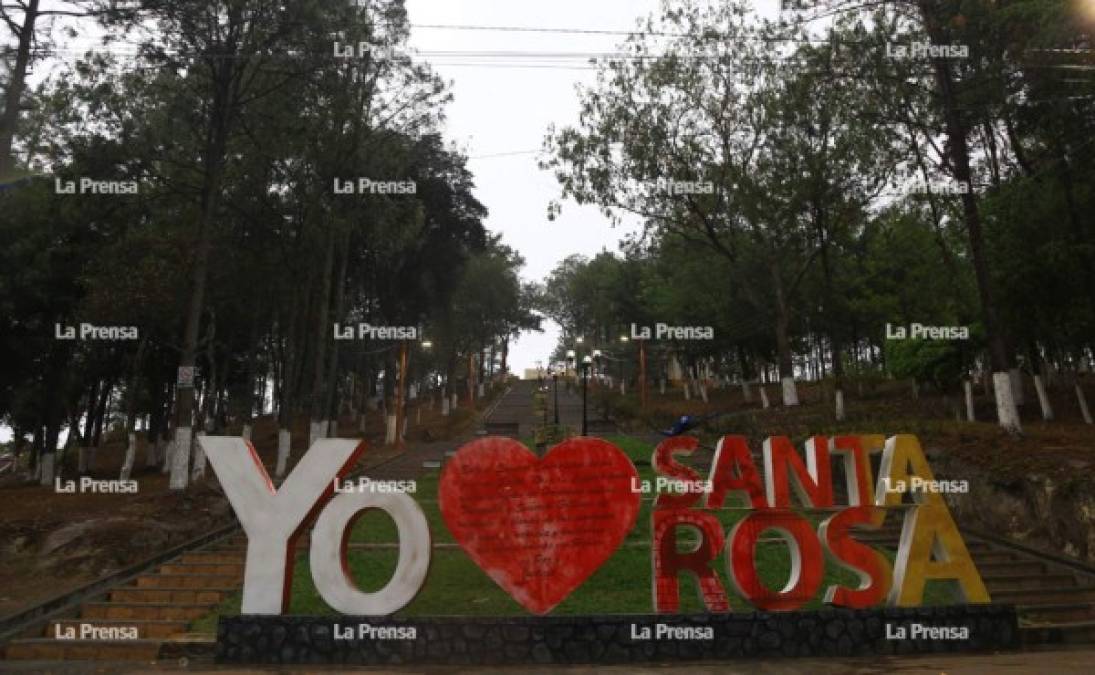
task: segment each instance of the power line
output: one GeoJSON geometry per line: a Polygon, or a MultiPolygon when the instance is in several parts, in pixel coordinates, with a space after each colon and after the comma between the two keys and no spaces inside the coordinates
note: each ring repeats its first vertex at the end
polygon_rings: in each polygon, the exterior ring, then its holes
{"type": "Polygon", "coordinates": [[[476,160],[497,158],[533,154],[541,152],[540,148],[532,150],[512,151],[467,157],[468,160],[476,160]]]}
{"type": "Polygon", "coordinates": [[[412,28],[440,30],[470,31],[481,32],[504,32],[527,33],[556,34],[593,35],[621,36],[648,35],[662,37],[689,37],[689,34],[636,30],[632,31],[593,29],[546,27],[500,26],[457,24],[411,24],[412,28]]]}

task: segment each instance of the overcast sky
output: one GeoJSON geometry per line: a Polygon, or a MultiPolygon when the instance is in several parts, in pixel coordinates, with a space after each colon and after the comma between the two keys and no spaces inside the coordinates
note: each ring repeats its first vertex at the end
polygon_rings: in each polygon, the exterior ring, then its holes
{"type": "MultiPolygon", "coordinates": [[[[487,228],[503,235],[504,242],[518,250],[526,260],[525,278],[541,281],[562,258],[575,253],[593,255],[605,248],[616,251],[625,231],[612,228],[597,209],[566,203],[561,217],[550,223],[547,218],[547,204],[559,195],[559,185],[551,175],[536,168],[538,152],[496,157],[482,156],[539,150],[550,123],[561,126],[577,122],[576,83],[593,83],[594,70],[561,68],[558,59],[547,63],[509,57],[434,57],[424,54],[443,78],[451,81],[455,99],[448,109],[447,137],[465,148],[471,159],[479,199],[490,211],[487,228]],[[552,67],[513,67],[525,64],[552,67]]],[[[412,46],[424,52],[450,51],[467,52],[611,52],[624,36],[439,29],[420,27],[437,24],[609,30],[633,30],[637,18],[656,10],[659,0],[558,0],[548,3],[521,2],[512,0],[406,0],[412,24],[412,46]]],[[[550,323],[543,334],[528,333],[511,347],[510,368],[516,375],[548,357],[558,337],[558,327],[550,323]]]]}
{"type": "MultiPolygon", "coordinates": [[[[636,221],[615,230],[597,209],[565,202],[561,218],[548,222],[547,205],[559,196],[559,185],[550,174],[537,169],[538,151],[550,124],[563,126],[577,122],[578,104],[576,85],[593,83],[596,72],[588,67],[561,68],[559,60],[534,62],[513,56],[501,57],[435,55],[428,52],[613,52],[626,36],[452,29],[427,27],[443,25],[618,31],[633,31],[637,20],[657,11],[660,0],[558,0],[542,3],[513,0],[405,0],[413,28],[411,42],[451,85],[455,99],[448,109],[447,137],[467,150],[477,186],[477,198],[491,210],[486,226],[522,254],[526,262],[525,279],[540,281],[566,256],[577,253],[591,256],[605,249],[615,251],[627,230],[639,226],[636,221]]],[[[510,367],[517,374],[550,356],[559,334],[558,326],[548,321],[545,333],[527,333],[511,348],[510,367]]],[[[779,0],[756,0],[753,7],[770,18],[778,13],[779,0]]],[[[576,58],[568,63],[582,66],[576,58]]]]}

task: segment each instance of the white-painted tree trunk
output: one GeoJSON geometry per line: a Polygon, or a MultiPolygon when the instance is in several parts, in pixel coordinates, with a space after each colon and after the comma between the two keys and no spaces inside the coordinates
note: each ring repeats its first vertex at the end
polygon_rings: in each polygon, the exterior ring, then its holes
{"type": "Polygon", "coordinates": [[[393,413],[386,416],[386,426],[385,445],[393,445],[396,441],[396,417],[393,413]]]}
{"type": "Polygon", "coordinates": [[[913,400],[919,400],[919,383],[915,378],[911,378],[911,388],[912,396],[913,400]]]}
{"type": "Polygon", "coordinates": [[[190,457],[193,435],[193,429],[189,426],[178,426],[176,430],[170,474],[169,487],[173,490],[181,490],[187,488],[189,477],[190,457]]]}
{"type": "Polygon", "coordinates": [[[621,395],[626,395],[626,382],[627,381],[621,380],[620,385],[620,391],[621,395]]]}
{"type": "Polygon", "coordinates": [[[124,481],[129,480],[135,462],[137,446],[137,437],[136,433],[128,433],[128,442],[124,460],[120,473],[120,480],[124,481]]]}
{"type": "Polygon", "coordinates": [[[709,401],[707,389],[703,381],[696,383],[701,397],[704,403],[708,403],[709,401]]]}
{"type": "Polygon", "coordinates": [[[691,388],[689,382],[685,381],[683,385],[683,389],[684,397],[686,401],[691,401],[691,388]]]}
{"type": "Polygon", "coordinates": [[[206,459],[202,445],[196,440],[208,435],[205,430],[198,430],[193,449],[194,460],[191,475],[191,480],[196,481],[205,478],[206,464],[206,459]]]}
{"type": "Polygon", "coordinates": [[[967,419],[970,423],[976,421],[975,407],[973,393],[973,385],[972,381],[967,379],[963,381],[964,388],[967,419]]]}
{"type": "Polygon", "coordinates": [[[1033,377],[1034,384],[1044,421],[1052,421],[1054,418],[1054,413],[1051,402],[1048,396],[1045,384],[1041,375],[1035,374],[1033,377]]]}
{"type": "Polygon", "coordinates": [[[325,436],[326,424],[324,421],[319,421],[309,420],[309,447],[315,444],[317,440],[325,436]]]}
{"type": "Polygon", "coordinates": [[[1022,374],[1020,368],[1013,368],[1008,371],[1012,391],[1012,395],[1015,405],[1020,406],[1025,405],[1025,395],[1023,387],[1022,374]]]}
{"type": "Polygon", "coordinates": [[[665,396],[666,390],[666,382],[665,378],[659,378],[659,388],[661,396],[665,396]]]}
{"type": "Polygon", "coordinates": [[[41,486],[52,486],[54,482],[55,472],[55,463],[56,451],[48,453],[43,453],[39,458],[37,470],[39,482],[41,486]]]}
{"type": "Polygon", "coordinates": [[[770,401],[766,389],[766,388],[763,384],[758,387],[760,394],[762,404],[762,408],[766,410],[770,408],[770,401]]]}
{"type": "Polygon", "coordinates": [[[242,438],[249,442],[252,440],[253,430],[252,424],[248,423],[243,426],[242,434],[242,438]]]}
{"type": "Polygon", "coordinates": [[[743,379],[741,384],[743,399],[745,403],[752,403],[752,394],[750,386],[748,380],[743,379]]]}
{"type": "Polygon", "coordinates": [[[291,432],[287,429],[279,429],[278,440],[277,457],[275,471],[275,476],[278,478],[284,477],[286,470],[291,448],[291,432]]]}
{"type": "Polygon", "coordinates": [[[845,407],[844,394],[841,389],[836,389],[834,399],[836,421],[843,421],[845,418],[845,407]]]}
{"type": "Polygon", "coordinates": [[[783,404],[786,407],[798,406],[800,403],[796,384],[793,377],[781,377],[783,404]]]}
{"type": "Polygon", "coordinates": [[[1092,415],[1089,408],[1085,393],[1081,385],[1078,382],[1075,386],[1076,394],[1083,418],[1086,424],[1091,425],[1093,424],[1092,415]]]}
{"type": "Polygon", "coordinates": [[[996,397],[998,420],[1000,426],[1011,433],[1021,433],[1021,421],[1019,417],[1018,410],[1013,399],[1012,381],[1008,371],[993,373],[994,390],[996,397]]]}
{"type": "Polygon", "coordinates": [[[442,399],[441,406],[441,415],[447,417],[450,413],[450,400],[446,397],[442,399]]]}
{"type": "Polygon", "coordinates": [[[485,394],[485,387],[483,383],[479,383],[477,389],[477,398],[482,399],[485,394]]]}
{"type": "Polygon", "coordinates": [[[459,399],[458,395],[454,393],[451,398],[450,410],[454,410],[459,407],[459,399]]]}

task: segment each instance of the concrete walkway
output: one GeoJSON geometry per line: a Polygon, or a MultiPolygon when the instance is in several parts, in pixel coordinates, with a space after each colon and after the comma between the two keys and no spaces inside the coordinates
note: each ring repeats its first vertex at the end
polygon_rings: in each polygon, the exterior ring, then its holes
{"type": "Polygon", "coordinates": [[[531,675],[552,675],[559,672],[577,675],[637,675],[671,673],[695,675],[871,675],[885,673],[946,675],[1066,675],[1091,673],[1095,650],[1079,650],[1010,653],[979,655],[946,655],[811,659],[749,660],[719,663],[628,666],[474,667],[408,666],[404,668],[329,666],[312,665],[295,667],[237,668],[204,663],[173,663],[139,664],[127,663],[49,662],[3,663],[2,672],[42,673],[74,673],[205,672],[248,674],[270,673],[297,674],[335,672],[406,673],[448,675],[483,673],[527,673],[531,675]]]}

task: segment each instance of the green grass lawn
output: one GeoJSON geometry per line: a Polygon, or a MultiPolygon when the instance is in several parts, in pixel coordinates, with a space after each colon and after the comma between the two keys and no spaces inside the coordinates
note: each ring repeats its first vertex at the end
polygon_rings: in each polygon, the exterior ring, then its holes
{"type": "MultiPolygon", "coordinates": [[[[651,500],[643,501],[636,524],[619,550],[579,588],[552,612],[556,614],[650,613],[653,609],[651,558],[649,545],[651,500]]],[[[405,616],[494,616],[523,615],[527,612],[504,592],[457,547],[434,549],[428,577],[419,595],[398,614],[405,616]]],[[[398,553],[392,549],[358,549],[350,551],[349,560],[353,577],[362,590],[374,591],[386,584],[395,568],[398,553]]],[[[299,556],[293,576],[291,613],[306,615],[335,614],[317,594],[311,579],[307,555],[299,556]]],[[[784,543],[762,541],[756,550],[756,564],[768,588],[783,588],[789,576],[789,557],[784,543]]],[[[419,477],[415,497],[428,519],[434,544],[454,541],[442,519],[437,502],[438,470],[419,477]]],[[[356,522],[351,535],[351,542],[382,543],[397,541],[394,523],[382,512],[369,512],[356,522]]],[[[623,437],[610,439],[634,459],[642,479],[653,479],[653,472],[649,465],[650,445],[623,437]]],[[[695,579],[686,574],[680,576],[681,612],[703,612],[695,579]]],[[[729,579],[724,553],[717,558],[714,567],[728,593],[733,611],[748,611],[753,607],[735,594],[729,579]]],[[[213,631],[219,614],[239,614],[241,595],[237,593],[209,616],[195,623],[196,631],[213,631]]],[[[929,582],[924,604],[948,604],[956,601],[947,583],[929,582]]],[[[821,592],[830,584],[854,585],[854,576],[828,563],[821,592]]],[[[749,512],[741,509],[728,509],[715,512],[726,531],[749,512]]],[[[811,513],[804,516],[816,523],[822,516],[811,513]]],[[[805,607],[820,607],[820,598],[816,598],[805,607]]],[[[691,537],[685,531],[679,540],[682,545],[691,537]]]]}

